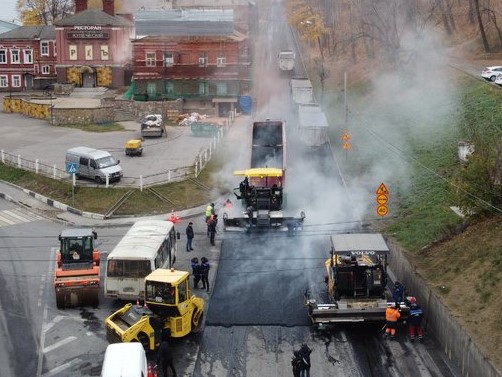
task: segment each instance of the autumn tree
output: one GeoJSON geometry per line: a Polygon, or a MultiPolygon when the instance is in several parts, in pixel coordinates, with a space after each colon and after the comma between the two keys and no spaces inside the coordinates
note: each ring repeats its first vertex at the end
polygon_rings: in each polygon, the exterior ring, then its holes
{"type": "Polygon", "coordinates": [[[72,14],[74,9],[73,2],[72,0],[17,0],[17,8],[23,25],[52,25],[56,21],[68,16],[72,14]]]}
{"type": "Polygon", "coordinates": [[[316,64],[321,86],[321,103],[324,90],[324,82],[328,75],[327,68],[325,64],[325,50],[327,44],[325,40],[327,38],[329,29],[326,27],[323,15],[319,9],[314,7],[310,1],[306,0],[290,0],[287,4],[287,11],[288,23],[296,30],[303,41],[316,45],[319,50],[319,59],[316,59],[316,64]]]}

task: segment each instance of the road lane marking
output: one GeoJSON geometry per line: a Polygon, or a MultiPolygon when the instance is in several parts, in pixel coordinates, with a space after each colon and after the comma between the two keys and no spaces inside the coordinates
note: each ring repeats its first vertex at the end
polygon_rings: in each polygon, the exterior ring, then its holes
{"type": "Polygon", "coordinates": [[[78,338],[74,336],[70,336],[55,343],[43,349],[43,353],[47,353],[51,351],[67,344],[77,339],[78,338]]]}
{"type": "Polygon", "coordinates": [[[49,377],[57,374],[67,369],[71,368],[75,365],[76,365],[82,361],[81,359],[74,359],[69,362],[61,365],[55,368],[54,368],[43,375],[41,376],[44,377],[49,377]]]}

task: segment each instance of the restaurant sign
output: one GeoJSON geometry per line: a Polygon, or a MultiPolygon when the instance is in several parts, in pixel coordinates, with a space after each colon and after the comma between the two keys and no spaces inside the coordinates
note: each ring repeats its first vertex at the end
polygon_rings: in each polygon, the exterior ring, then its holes
{"type": "Polygon", "coordinates": [[[72,30],[67,31],[67,39],[106,39],[110,38],[108,29],[103,31],[102,26],[94,25],[74,25],[72,30]]]}

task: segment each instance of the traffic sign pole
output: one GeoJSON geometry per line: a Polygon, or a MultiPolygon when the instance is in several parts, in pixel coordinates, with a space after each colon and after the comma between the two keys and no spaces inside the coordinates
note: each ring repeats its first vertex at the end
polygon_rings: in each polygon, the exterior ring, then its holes
{"type": "Polygon", "coordinates": [[[75,195],[76,177],[76,173],[73,173],[72,176],[72,204],[74,208],[75,206],[75,195]]]}

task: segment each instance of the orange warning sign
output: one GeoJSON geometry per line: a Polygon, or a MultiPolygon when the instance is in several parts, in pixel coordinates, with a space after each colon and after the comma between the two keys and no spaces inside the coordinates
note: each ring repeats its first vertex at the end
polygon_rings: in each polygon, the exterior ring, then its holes
{"type": "Polygon", "coordinates": [[[388,207],[385,205],[379,205],[377,209],[377,214],[380,216],[384,216],[388,214],[388,207]]]}
{"type": "Polygon", "coordinates": [[[379,203],[381,205],[385,205],[388,201],[388,196],[384,194],[379,194],[377,197],[377,203],[379,203]]]}
{"type": "Polygon", "coordinates": [[[342,140],[345,142],[349,141],[351,139],[351,135],[347,132],[344,132],[343,137],[342,135],[342,140]]]}
{"type": "Polygon", "coordinates": [[[389,192],[387,188],[384,183],[381,183],[376,192],[377,195],[383,194],[388,196],[389,192]]]}
{"type": "Polygon", "coordinates": [[[351,144],[347,142],[344,142],[343,145],[343,149],[345,150],[349,150],[351,148],[351,144]]]}

